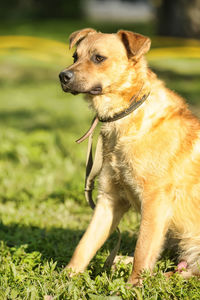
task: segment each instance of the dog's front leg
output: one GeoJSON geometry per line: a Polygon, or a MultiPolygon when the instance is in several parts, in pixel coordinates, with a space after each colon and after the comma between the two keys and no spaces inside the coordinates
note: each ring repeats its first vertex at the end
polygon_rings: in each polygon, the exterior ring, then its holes
{"type": "Polygon", "coordinates": [[[166,233],[168,229],[171,212],[169,205],[167,206],[165,202],[159,199],[157,202],[154,198],[153,200],[147,201],[142,204],[142,209],[141,222],[138,240],[136,246],[134,255],[134,259],[133,270],[128,282],[134,285],[140,284],[141,280],[140,276],[142,271],[147,270],[153,271],[152,270],[157,259],[160,254],[166,233]]]}
{"type": "Polygon", "coordinates": [[[98,197],[97,204],[91,221],[88,228],[79,243],[67,267],[73,270],[71,271],[76,273],[83,272],[96,252],[103,244],[109,236],[114,230],[118,224],[122,216],[127,209],[127,205],[123,202],[119,202],[117,198],[113,199],[110,195],[103,194],[98,197]]]}

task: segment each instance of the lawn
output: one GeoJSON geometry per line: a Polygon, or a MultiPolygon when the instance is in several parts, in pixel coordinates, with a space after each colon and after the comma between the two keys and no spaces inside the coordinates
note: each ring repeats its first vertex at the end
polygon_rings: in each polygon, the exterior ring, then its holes
{"type": "MultiPolygon", "coordinates": [[[[94,24],[66,22],[66,30],[63,22],[54,21],[53,25],[49,21],[41,23],[23,23],[0,26],[0,35],[25,35],[51,39],[60,42],[54,45],[50,40],[37,39],[29,40],[28,47],[2,47],[3,43],[0,43],[0,87],[1,91],[0,112],[0,238],[0,299],[43,299],[47,294],[57,299],[92,299],[96,300],[107,299],[200,299],[200,281],[195,278],[184,280],[176,274],[166,281],[162,272],[174,269],[176,261],[171,258],[171,253],[165,252],[155,267],[155,276],[150,277],[148,273],[144,274],[144,286],[126,290],[126,283],[131,267],[119,262],[115,270],[104,270],[103,265],[110,250],[115,244],[118,235],[113,234],[92,261],[87,271],[71,279],[63,269],[70,258],[91,217],[92,213],[84,198],[84,182],[86,142],[78,146],[74,141],[81,136],[88,127],[93,116],[81,94],[75,97],[62,92],[58,79],[59,72],[72,61],[69,54],[61,42],[67,40],[68,32],[94,24]]],[[[200,107],[198,102],[200,91],[200,58],[191,57],[163,56],[162,51],[159,59],[149,55],[149,62],[153,69],[166,81],[168,86],[177,91],[186,98],[198,115],[200,107]]],[[[139,216],[132,211],[125,216],[120,225],[122,233],[122,241],[119,254],[126,255],[133,252],[139,225],[139,216]]],[[[154,50],[160,49],[163,40],[153,39],[154,50]]],[[[137,31],[148,33],[146,26],[136,24],[137,31]]],[[[116,30],[116,26],[107,25],[108,30],[116,30]]],[[[185,41],[180,40],[180,44],[186,45],[185,41]]],[[[15,38],[11,38],[11,45],[15,38]]],[[[149,32],[152,36],[152,27],[149,32]]],[[[168,41],[167,47],[172,42],[168,41]]]]}

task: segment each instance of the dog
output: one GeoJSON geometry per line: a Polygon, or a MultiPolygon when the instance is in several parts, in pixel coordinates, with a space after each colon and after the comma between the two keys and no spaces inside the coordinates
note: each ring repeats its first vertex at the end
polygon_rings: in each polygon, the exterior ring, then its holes
{"type": "Polygon", "coordinates": [[[162,251],[168,231],[179,241],[179,260],[187,262],[187,270],[183,272],[186,276],[199,275],[200,251],[200,122],[189,110],[184,99],[166,87],[148,67],[145,55],[150,50],[151,40],[143,35],[125,30],[121,30],[114,34],[106,34],[87,28],[70,34],[70,48],[77,46],[74,55],[74,63],[59,74],[63,91],[75,94],[81,93],[89,95],[89,102],[99,119],[105,121],[100,130],[103,142],[103,163],[99,177],[97,202],[92,219],[89,226],[78,245],[67,267],[75,273],[83,272],[96,252],[100,248],[117,226],[125,212],[132,206],[141,213],[141,220],[138,239],[134,253],[133,269],[128,282],[134,285],[141,284],[141,275],[144,270],[152,271],[154,266],[162,251]],[[112,122],[105,122],[128,111],[134,96],[134,102],[138,102],[145,96],[146,100],[135,110],[112,122]]]}

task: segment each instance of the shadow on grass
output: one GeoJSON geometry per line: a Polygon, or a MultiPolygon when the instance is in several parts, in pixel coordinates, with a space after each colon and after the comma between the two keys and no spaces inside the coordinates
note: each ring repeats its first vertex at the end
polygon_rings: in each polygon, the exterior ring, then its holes
{"type": "MultiPolygon", "coordinates": [[[[0,222],[0,240],[4,241],[8,247],[13,247],[17,248],[23,245],[27,245],[26,252],[31,253],[29,252],[37,251],[42,254],[42,260],[51,260],[56,261],[58,267],[65,266],[69,261],[73,253],[75,248],[84,232],[80,230],[57,228],[44,229],[34,226],[28,226],[16,224],[6,225],[0,222]]],[[[129,232],[122,232],[122,240],[120,250],[120,254],[125,255],[130,255],[133,251],[135,247],[136,241],[136,235],[130,236],[129,232]]],[[[118,237],[114,232],[108,240],[100,250],[100,252],[104,252],[108,253],[108,251],[112,250],[115,245],[117,241],[118,237]]],[[[100,265],[102,260],[100,260],[95,256],[95,264],[100,265]]]]}
{"type": "Polygon", "coordinates": [[[28,226],[16,224],[6,225],[0,223],[0,240],[4,241],[8,247],[19,247],[23,245],[27,245],[26,252],[30,252],[37,251],[42,254],[42,260],[48,260],[52,259],[58,263],[58,266],[62,266],[66,265],[70,258],[76,245],[80,239],[84,231],[77,230],[58,228],[44,229],[34,226],[28,226]]]}

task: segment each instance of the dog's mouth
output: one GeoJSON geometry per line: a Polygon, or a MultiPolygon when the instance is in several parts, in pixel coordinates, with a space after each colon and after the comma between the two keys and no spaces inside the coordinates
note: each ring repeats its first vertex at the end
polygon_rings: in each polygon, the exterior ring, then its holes
{"type": "Polygon", "coordinates": [[[85,94],[96,95],[101,95],[102,93],[102,87],[99,85],[97,85],[88,90],[85,90],[81,88],[75,88],[69,87],[64,84],[61,81],[61,85],[64,92],[70,93],[74,95],[77,95],[81,93],[85,94]]]}
{"type": "Polygon", "coordinates": [[[102,87],[99,85],[94,87],[89,91],[89,94],[94,95],[98,95],[102,94],[102,87]]]}

